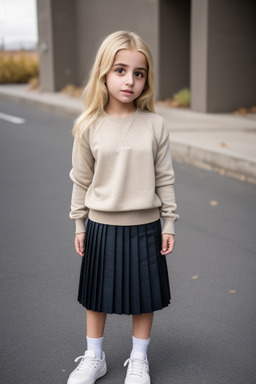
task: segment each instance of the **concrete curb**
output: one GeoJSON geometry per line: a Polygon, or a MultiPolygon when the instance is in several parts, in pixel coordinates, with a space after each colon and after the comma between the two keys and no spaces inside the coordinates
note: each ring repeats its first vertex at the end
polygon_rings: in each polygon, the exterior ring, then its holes
{"type": "Polygon", "coordinates": [[[227,174],[234,177],[238,178],[243,181],[247,181],[249,182],[256,183],[256,160],[248,158],[244,158],[230,154],[224,153],[220,151],[215,151],[212,149],[188,144],[174,140],[172,140],[171,145],[172,157],[178,161],[183,162],[189,163],[200,167],[205,168],[216,171],[222,174],[227,174]]]}
{"type": "Polygon", "coordinates": [[[0,98],[17,101],[27,104],[39,106],[49,110],[64,112],[65,113],[76,116],[82,111],[82,104],[79,109],[79,103],[75,99],[70,98],[70,100],[66,97],[62,95],[60,100],[57,98],[52,98],[52,97],[47,100],[41,98],[39,94],[15,94],[15,95],[10,92],[3,92],[0,89],[0,98]]]}

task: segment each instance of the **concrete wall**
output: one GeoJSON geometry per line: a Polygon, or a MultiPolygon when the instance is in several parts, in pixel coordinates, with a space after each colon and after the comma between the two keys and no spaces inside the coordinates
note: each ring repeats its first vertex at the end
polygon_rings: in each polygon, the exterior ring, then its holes
{"type": "Polygon", "coordinates": [[[158,47],[159,36],[158,27],[158,0],[138,0],[134,1],[120,0],[95,0],[91,1],[75,0],[76,6],[77,33],[78,51],[78,82],[84,85],[88,78],[89,72],[92,65],[99,46],[104,38],[109,34],[118,30],[128,30],[138,33],[144,39],[151,49],[154,59],[156,72],[158,72],[158,60],[159,56],[158,47]]]}
{"type": "Polygon", "coordinates": [[[159,98],[164,99],[173,96],[174,93],[185,87],[189,88],[190,84],[190,0],[160,0],[159,25],[160,32],[159,33],[159,98]]]}
{"type": "Polygon", "coordinates": [[[208,80],[207,111],[212,112],[231,111],[241,106],[249,107],[256,103],[256,0],[230,0],[226,1],[220,0],[211,0],[209,3],[209,25],[208,50],[209,54],[208,59],[208,80]]]}
{"type": "Polygon", "coordinates": [[[256,96],[256,78],[255,74],[256,62],[256,4],[255,0],[192,0],[192,4],[191,49],[192,53],[191,60],[191,79],[192,109],[197,111],[208,112],[222,112],[233,111],[241,106],[249,107],[255,104],[256,96]]]}

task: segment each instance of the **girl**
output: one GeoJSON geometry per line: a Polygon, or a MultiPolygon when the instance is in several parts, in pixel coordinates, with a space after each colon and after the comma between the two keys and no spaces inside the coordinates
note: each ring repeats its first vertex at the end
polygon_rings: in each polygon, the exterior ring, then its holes
{"type": "Polygon", "coordinates": [[[104,327],[107,313],[133,315],[133,347],[130,357],[124,364],[128,366],[125,384],[150,384],[147,354],[154,311],[159,310],[170,304],[170,292],[168,274],[166,263],[166,255],[172,252],[174,247],[174,222],[178,218],[173,187],[174,179],[169,143],[168,131],[162,118],[154,112],[154,78],[152,57],[148,47],[140,37],[133,33],[119,31],[108,36],[99,48],[89,81],[84,91],[84,110],[75,122],[73,130],[74,141],[70,176],[73,182],[70,218],[75,220],[76,228],[75,245],[76,251],[82,258],[78,296],[78,300],[87,310],[87,349],[84,355],[79,357],[74,361],[81,359],[79,366],[71,373],[67,384],[92,384],[107,372],[105,355],[102,349],[104,327]],[[161,229],[160,216],[164,221],[161,229]],[[86,229],[84,220],[88,218],[86,229]]]}

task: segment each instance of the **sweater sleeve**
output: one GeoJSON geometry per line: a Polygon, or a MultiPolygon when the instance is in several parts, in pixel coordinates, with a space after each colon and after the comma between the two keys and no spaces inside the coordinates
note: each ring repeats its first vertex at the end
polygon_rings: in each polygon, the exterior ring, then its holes
{"type": "Polygon", "coordinates": [[[164,222],[162,233],[175,234],[174,223],[179,217],[176,213],[177,206],[175,202],[175,195],[173,186],[175,178],[174,172],[172,164],[171,154],[169,142],[169,133],[167,127],[163,121],[161,136],[158,146],[158,151],[155,160],[155,177],[156,193],[160,199],[162,204],[160,208],[160,215],[164,222]]]}
{"type": "Polygon", "coordinates": [[[85,205],[85,199],[86,193],[92,181],[94,165],[94,159],[90,149],[88,145],[84,145],[83,140],[80,146],[77,139],[75,138],[73,143],[72,160],[72,168],[70,172],[70,177],[73,182],[73,187],[71,201],[71,210],[69,216],[71,219],[75,220],[76,230],[75,228],[75,233],[79,233],[86,232],[85,227],[85,220],[88,216],[88,209],[85,205]]]}

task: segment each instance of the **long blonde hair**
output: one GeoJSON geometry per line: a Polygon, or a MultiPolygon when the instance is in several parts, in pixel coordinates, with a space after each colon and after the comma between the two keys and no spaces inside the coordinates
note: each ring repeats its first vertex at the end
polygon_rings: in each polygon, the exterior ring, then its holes
{"type": "Polygon", "coordinates": [[[84,107],[82,113],[75,119],[72,133],[74,137],[77,137],[80,143],[84,130],[94,122],[103,111],[108,101],[108,92],[105,83],[105,77],[111,68],[113,64],[116,53],[122,49],[135,49],[145,55],[148,67],[147,78],[144,91],[142,93],[135,101],[135,106],[143,110],[154,112],[154,78],[153,59],[150,50],[144,41],[135,33],[126,31],[117,31],[117,32],[110,34],[102,43],[99,49],[93,66],[91,71],[89,80],[82,94],[82,98],[84,101],[84,107]]]}

